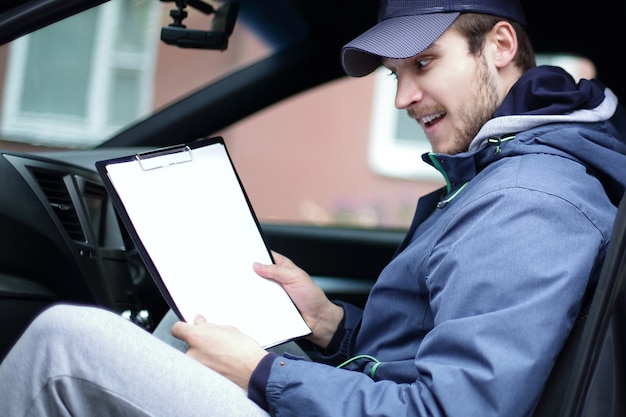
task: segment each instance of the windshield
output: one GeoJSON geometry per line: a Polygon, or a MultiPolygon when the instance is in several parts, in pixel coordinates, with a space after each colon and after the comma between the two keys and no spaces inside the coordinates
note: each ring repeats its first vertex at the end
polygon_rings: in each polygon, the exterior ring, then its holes
{"type": "MultiPolygon", "coordinates": [[[[159,109],[238,68],[259,60],[269,53],[270,48],[251,33],[240,19],[229,43],[237,46],[224,51],[189,49],[168,45],[160,40],[161,29],[172,22],[170,15],[174,3],[143,0],[124,1],[114,0],[64,20],[0,47],[0,74],[5,80],[0,86],[0,147],[6,149],[88,149],[99,145],[119,131],[159,109]]],[[[185,25],[190,28],[209,28],[212,17],[189,7],[185,25]]]]}

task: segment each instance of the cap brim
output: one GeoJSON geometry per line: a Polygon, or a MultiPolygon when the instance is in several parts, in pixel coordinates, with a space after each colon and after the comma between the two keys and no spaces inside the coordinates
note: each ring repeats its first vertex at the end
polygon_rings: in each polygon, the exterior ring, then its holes
{"type": "Polygon", "coordinates": [[[446,31],[459,15],[458,12],[393,17],[382,21],[347,44],[342,48],[341,57],[342,66],[348,75],[356,77],[364,76],[375,70],[381,63],[381,58],[392,58],[401,59],[411,57],[421,52],[428,47],[446,31]]]}

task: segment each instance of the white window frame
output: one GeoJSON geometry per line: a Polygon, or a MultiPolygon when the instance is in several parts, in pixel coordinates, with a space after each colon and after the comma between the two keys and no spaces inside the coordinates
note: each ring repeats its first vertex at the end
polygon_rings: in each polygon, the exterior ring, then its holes
{"type": "MultiPolygon", "coordinates": [[[[140,53],[125,53],[115,50],[115,43],[116,28],[120,18],[122,0],[108,2],[99,7],[94,44],[92,68],[87,89],[86,117],[77,117],[53,115],[20,111],[20,100],[22,93],[30,39],[29,35],[17,39],[10,45],[3,101],[3,111],[0,129],[3,139],[25,142],[35,145],[66,147],[89,147],[98,144],[121,127],[108,123],[110,95],[113,72],[118,69],[131,69],[140,71],[139,100],[137,118],[151,112],[153,98],[154,64],[157,54],[158,36],[146,43],[146,49],[140,53]]],[[[149,30],[154,34],[159,33],[152,27],[160,24],[161,7],[159,2],[151,2],[149,13],[149,30]]]]}

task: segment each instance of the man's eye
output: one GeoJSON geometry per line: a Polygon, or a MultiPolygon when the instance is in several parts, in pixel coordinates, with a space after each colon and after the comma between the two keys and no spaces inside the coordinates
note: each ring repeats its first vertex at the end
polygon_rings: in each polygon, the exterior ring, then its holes
{"type": "Polygon", "coordinates": [[[426,67],[431,61],[431,59],[429,58],[423,58],[425,59],[421,59],[417,60],[416,65],[419,69],[422,69],[426,67]]]}

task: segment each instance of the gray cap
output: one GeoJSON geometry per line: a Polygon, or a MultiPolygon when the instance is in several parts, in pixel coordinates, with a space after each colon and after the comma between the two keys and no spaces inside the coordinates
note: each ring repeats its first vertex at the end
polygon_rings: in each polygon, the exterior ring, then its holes
{"type": "Polygon", "coordinates": [[[358,77],[367,75],[381,65],[381,57],[401,59],[416,55],[428,47],[445,32],[462,12],[482,13],[502,17],[525,25],[525,16],[519,0],[381,0],[377,24],[344,46],[341,53],[341,62],[347,75],[358,77]]]}

